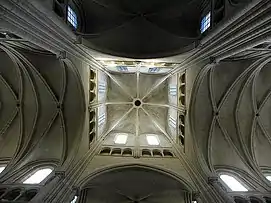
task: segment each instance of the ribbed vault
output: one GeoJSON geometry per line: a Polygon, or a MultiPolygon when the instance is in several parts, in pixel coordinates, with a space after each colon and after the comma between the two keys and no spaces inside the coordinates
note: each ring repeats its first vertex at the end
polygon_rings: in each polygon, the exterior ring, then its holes
{"type": "Polygon", "coordinates": [[[98,104],[98,106],[106,106],[106,114],[107,116],[105,129],[100,132],[99,136],[106,137],[104,141],[106,145],[112,145],[115,136],[119,133],[129,134],[127,146],[148,146],[145,137],[148,134],[154,134],[158,136],[160,141],[160,147],[170,147],[172,142],[176,142],[176,137],[177,133],[176,129],[177,123],[177,115],[179,110],[176,104],[177,102],[177,96],[174,96],[175,102],[169,96],[169,80],[164,74],[145,74],[140,72],[138,66],[138,70],[134,73],[108,73],[106,99],[98,104]],[[168,121],[171,114],[175,120],[175,129],[170,131],[169,121],[168,121]]]}
{"type": "MultiPolygon", "coordinates": [[[[270,41],[270,2],[266,0],[252,1],[244,10],[240,11],[247,0],[212,1],[206,0],[179,0],[165,1],[159,0],[139,1],[81,0],[76,1],[79,28],[75,30],[65,17],[68,4],[73,1],[19,1],[9,0],[1,2],[0,10],[2,19],[0,23],[3,28],[20,36],[25,39],[1,37],[0,48],[0,157],[10,162],[1,175],[0,182],[16,184],[22,169],[30,168],[37,163],[50,163],[55,166],[68,166],[55,169],[55,175],[41,191],[33,202],[55,202],[68,201],[81,189],[98,202],[107,201],[140,202],[141,198],[161,202],[173,202],[182,196],[181,202],[193,201],[182,193],[183,187],[156,174],[137,170],[125,174],[121,171],[95,180],[85,188],[72,188],[92,171],[116,164],[129,163],[146,163],[172,169],[193,182],[200,194],[199,202],[232,202],[221,186],[216,172],[224,170],[255,180],[250,192],[270,192],[270,184],[263,175],[262,168],[270,174],[271,164],[269,156],[271,152],[270,99],[271,95],[270,74],[270,47],[267,42],[270,41]],[[110,55],[110,60],[118,60],[111,55],[134,58],[157,58],[181,53],[186,50],[186,56],[173,57],[168,60],[177,65],[168,70],[167,75],[147,74],[137,71],[133,73],[113,73],[89,54],[95,52],[98,59],[100,52],[110,55]],[[114,145],[114,136],[119,133],[127,133],[133,142],[128,142],[120,156],[101,156],[104,148],[121,152],[120,146],[114,145]],[[94,77],[89,81],[88,74],[90,68],[92,72],[102,72],[107,79],[106,97],[98,101],[100,86],[94,77]],[[181,102],[173,102],[169,97],[170,82],[171,76],[182,80],[176,91],[181,102]],[[210,11],[212,15],[210,29],[200,36],[199,25],[205,11],[210,11]],[[161,149],[145,144],[140,137],[152,133],[159,137],[161,149]],[[99,129],[99,116],[100,107],[104,107],[107,116],[104,128],[99,129]],[[56,14],[55,5],[58,5],[65,15],[59,18],[56,14]],[[56,56],[24,40],[28,40],[53,52],[56,56]],[[180,136],[181,143],[176,144],[179,129],[187,136],[180,136]],[[118,179],[123,193],[115,190],[118,179]],[[91,129],[92,140],[88,138],[88,123],[91,129]],[[134,151],[142,153],[142,157],[133,155],[134,151]],[[143,156],[145,154],[159,154],[159,156],[143,156]],[[77,156],[70,165],[71,156],[77,156]],[[131,151],[135,146],[142,149],[131,151]],[[167,149],[174,144],[174,150],[167,149]],[[90,114],[85,111],[89,106],[90,114]],[[196,44],[197,48],[189,52],[196,44]],[[169,118],[174,115],[175,121],[169,118]],[[136,185],[128,184],[135,181],[136,185]],[[87,104],[88,97],[91,102],[87,104]]],[[[112,155],[114,151],[107,150],[107,154],[112,155]]]]}
{"type": "Polygon", "coordinates": [[[81,192],[81,198],[86,200],[86,202],[90,201],[99,203],[108,202],[116,203],[119,202],[126,203],[155,202],[159,203],[162,202],[169,201],[173,203],[190,203],[192,199],[192,195],[191,192],[186,184],[167,175],[159,172],[146,169],[142,168],[132,168],[127,168],[114,170],[103,174],[98,175],[92,179],[86,184],[81,192]]]}
{"type": "Polygon", "coordinates": [[[79,4],[84,12],[84,23],[82,27],[82,33],[80,33],[86,41],[82,41],[85,45],[93,49],[109,54],[123,57],[140,58],[149,58],[162,57],[185,52],[194,48],[194,43],[199,36],[199,20],[201,17],[201,8],[209,1],[199,0],[188,1],[186,0],[179,1],[175,0],[168,2],[162,0],[140,1],[120,1],[96,0],[92,1],[84,0],[79,4]]]}
{"type": "Polygon", "coordinates": [[[33,162],[40,161],[56,162],[61,166],[65,161],[74,147],[75,140],[80,134],[85,111],[84,98],[78,77],[74,71],[75,67],[68,59],[57,59],[56,56],[35,47],[31,43],[25,44],[13,42],[0,42],[0,58],[1,62],[0,81],[0,154],[1,160],[4,159],[10,160],[9,166],[16,164],[21,167],[26,164],[33,162]]]}
{"type": "Polygon", "coordinates": [[[194,94],[191,101],[192,108],[191,117],[192,126],[194,130],[194,134],[203,153],[203,156],[211,170],[215,170],[216,167],[226,167],[238,168],[249,173],[250,170],[257,172],[259,177],[264,178],[261,174],[261,168],[270,168],[271,164],[269,156],[271,152],[270,120],[271,88],[269,80],[270,76],[270,56],[266,54],[266,57],[259,58],[255,60],[225,61],[215,65],[208,65],[198,73],[194,88],[194,94]]]}

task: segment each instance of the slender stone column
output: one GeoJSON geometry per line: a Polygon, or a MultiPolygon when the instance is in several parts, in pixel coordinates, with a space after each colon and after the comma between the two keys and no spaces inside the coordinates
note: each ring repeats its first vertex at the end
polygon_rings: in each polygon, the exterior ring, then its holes
{"type": "Polygon", "coordinates": [[[85,189],[81,191],[79,197],[79,203],[85,203],[86,201],[87,190],[85,189]]]}
{"type": "Polygon", "coordinates": [[[77,203],[79,200],[78,201],[79,195],[79,188],[75,187],[74,187],[71,192],[71,194],[69,194],[67,199],[69,200],[66,202],[71,202],[73,200],[76,195],[77,197],[77,203]]]}
{"type": "Polygon", "coordinates": [[[30,201],[30,203],[45,202],[47,202],[47,197],[49,193],[50,195],[50,191],[54,189],[57,184],[65,177],[65,172],[61,171],[56,171],[54,177],[52,177],[52,178],[49,183],[48,183],[43,187],[41,189],[37,195],[30,201]]]}
{"type": "Polygon", "coordinates": [[[247,203],[251,203],[251,202],[250,198],[247,198],[246,201],[247,203]]]}
{"type": "Polygon", "coordinates": [[[201,196],[200,198],[200,193],[198,192],[196,192],[192,194],[193,200],[194,201],[196,201],[198,203],[202,203],[201,196]]]}
{"type": "Polygon", "coordinates": [[[228,195],[226,190],[224,188],[219,181],[217,177],[209,177],[208,179],[208,183],[215,189],[224,200],[227,203],[234,203],[234,202],[233,198],[228,195]]]}

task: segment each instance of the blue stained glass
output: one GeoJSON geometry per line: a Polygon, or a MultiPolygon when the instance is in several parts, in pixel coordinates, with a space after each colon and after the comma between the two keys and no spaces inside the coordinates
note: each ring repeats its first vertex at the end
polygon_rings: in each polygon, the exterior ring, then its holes
{"type": "Polygon", "coordinates": [[[70,22],[73,27],[76,28],[77,28],[78,23],[77,20],[77,16],[74,10],[69,6],[68,7],[68,11],[67,16],[68,22],[70,22]]]}
{"type": "Polygon", "coordinates": [[[128,72],[128,68],[125,66],[117,66],[117,70],[123,72],[128,72]]]}
{"type": "Polygon", "coordinates": [[[156,67],[151,67],[153,68],[149,68],[148,72],[150,73],[159,72],[160,70],[160,68],[156,67]]]}
{"type": "Polygon", "coordinates": [[[211,13],[210,12],[205,16],[203,17],[201,21],[201,25],[200,30],[202,34],[204,32],[210,27],[211,23],[211,13]]]}

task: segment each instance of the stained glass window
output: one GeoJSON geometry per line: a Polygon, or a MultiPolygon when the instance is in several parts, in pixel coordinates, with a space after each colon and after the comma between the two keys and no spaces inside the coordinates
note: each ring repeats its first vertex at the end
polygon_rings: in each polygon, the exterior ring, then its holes
{"type": "Polygon", "coordinates": [[[153,68],[149,68],[148,72],[151,73],[155,73],[160,71],[160,68],[158,67],[151,67],[153,68]]]}
{"type": "Polygon", "coordinates": [[[73,27],[76,28],[77,28],[78,24],[77,20],[77,16],[74,10],[69,6],[68,7],[68,12],[67,16],[68,22],[70,22],[73,27]]]}
{"type": "Polygon", "coordinates": [[[128,72],[128,68],[125,66],[117,66],[117,70],[123,72],[128,72]]]}
{"type": "Polygon", "coordinates": [[[201,23],[201,27],[200,28],[202,34],[204,32],[210,27],[211,23],[211,14],[210,11],[207,15],[202,18],[201,23]]]}

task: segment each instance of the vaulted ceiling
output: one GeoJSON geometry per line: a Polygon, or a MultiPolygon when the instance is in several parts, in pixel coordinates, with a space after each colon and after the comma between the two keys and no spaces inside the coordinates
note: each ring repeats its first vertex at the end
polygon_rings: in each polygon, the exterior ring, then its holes
{"type": "Polygon", "coordinates": [[[126,146],[149,146],[145,139],[146,134],[154,134],[159,136],[160,147],[171,147],[170,143],[176,141],[177,133],[177,117],[178,113],[177,100],[178,99],[177,94],[172,97],[169,93],[169,86],[172,85],[177,92],[177,76],[175,76],[175,80],[166,79],[164,74],[140,73],[140,65],[135,73],[118,73],[110,72],[108,77],[100,81],[98,79],[98,84],[107,81],[106,92],[99,92],[99,86],[98,89],[98,100],[99,98],[99,94],[107,94],[105,99],[98,101],[99,106],[98,111],[98,118],[99,118],[106,114],[106,123],[104,126],[103,121],[104,120],[98,121],[99,129],[99,136],[108,136],[105,140],[105,144],[110,145],[114,144],[114,137],[119,133],[127,133],[129,136],[126,146]],[[169,117],[172,116],[174,126],[169,125],[169,117]],[[105,106],[106,109],[102,110],[105,106]]]}
{"type": "Polygon", "coordinates": [[[191,123],[194,135],[201,149],[202,155],[211,170],[214,171],[219,168],[227,168],[235,170],[241,170],[245,174],[255,170],[259,177],[263,179],[262,172],[266,168],[270,168],[271,164],[269,155],[271,152],[270,119],[270,104],[271,100],[270,79],[270,57],[268,54],[263,58],[232,61],[223,61],[218,64],[208,65],[203,68],[198,74],[196,79],[191,102],[191,123]]]}
{"type": "Polygon", "coordinates": [[[0,143],[0,156],[2,161],[5,157],[9,161],[9,167],[14,163],[22,165],[45,160],[54,164],[62,165],[71,154],[70,153],[73,149],[76,142],[80,135],[84,118],[83,114],[86,108],[84,104],[84,98],[80,81],[77,75],[74,71],[74,65],[68,60],[57,59],[54,55],[28,42],[1,42],[0,47],[0,59],[2,64],[0,74],[0,143]]]}
{"type": "MultiPolygon", "coordinates": [[[[203,1],[139,1],[135,2],[99,0],[93,1],[82,0],[82,32],[74,32],[84,38],[79,46],[75,35],[66,29],[54,31],[57,26],[51,18],[47,24],[34,27],[43,31],[50,27],[52,32],[41,32],[37,39],[28,33],[35,41],[55,53],[55,55],[22,39],[5,39],[0,42],[0,59],[1,63],[0,78],[0,157],[10,162],[2,177],[16,164],[16,171],[28,163],[46,160],[57,165],[63,170],[67,170],[75,183],[80,173],[80,178],[85,177],[102,165],[111,166],[119,162],[149,162],[151,166],[159,163],[161,167],[175,169],[201,189],[205,187],[209,176],[216,176],[219,169],[230,169],[252,179],[258,184],[257,190],[267,191],[271,187],[262,172],[271,169],[271,163],[268,156],[271,152],[270,100],[271,96],[270,76],[270,46],[267,38],[270,34],[266,25],[270,19],[270,13],[265,4],[253,7],[253,11],[233,20],[234,24],[223,24],[224,28],[213,30],[201,42],[199,46],[183,58],[179,56],[171,58],[177,65],[160,74],[144,73],[139,70],[141,61],[132,58],[150,58],[180,53],[195,42],[199,35],[198,30],[203,1]],[[151,157],[139,159],[128,157],[107,157],[98,155],[104,145],[113,145],[114,133],[128,133],[132,139],[149,133],[158,135],[162,142],[161,147],[173,147],[176,155],[167,160],[165,156],[155,159],[151,157]],[[112,55],[113,60],[119,60],[113,56],[130,57],[129,61],[136,64],[136,71],[126,73],[113,71],[100,61],[93,59],[89,54],[92,49],[112,55]],[[99,126],[99,112],[106,112],[107,116],[103,128],[98,128],[95,142],[89,143],[89,119],[87,109],[98,112],[95,122],[99,126]],[[178,111],[183,117],[183,128],[185,133],[184,148],[173,138],[179,134],[169,129],[169,112],[174,112],[178,121],[178,111]],[[185,102],[181,105],[169,98],[170,79],[185,71],[184,87],[178,87],[177,91],[185,102]],[[96,86],[89,88],[90,81],[89,76],[90,69],[97,74],[96,86]],[[99,91],[99,75],[106,84],[104,98],[99,91]],[[247,17],[257,12],[258,18],[263,18],[265,22],[254,23],[254,19],[247,17]],[[72,165],[68,166],[71,156],[76,156],[72,165]],[[97,98],[88,104],[88,96],[97,98]],[[136,105],[135,100],[140,100],[141,105],[136,105]],[[71,34],[72,38],[64,34],[65,32],[71,34]],[[82,163],[82,168],[77,166],[82,163]]],[[[149,178],[144,171],[130,171],[123,176],[128,180],[135,181],[136,175],[149,178]]],[[[180,193],[170,193],[159,177],[155,175],[164,187],[160,194],[150,195],[150,199],[159,195],[169,198],[180,193]]],[[[133,193],[132,188],[125,188],[125,181],[120,184],[124,189],[129,189],[126,195],[136,197],[146,195],[133,193]]],[[[104,196],[99,187],[97,193],[90,191],[98,200],[104,196]]],[[[128,142],[129,147],[137,146],[135,142],[128,142]]],[[[148,182],[147,188],[152,194],[152,187],[148,182]]],[[[19,19],[26,25],[33,25],[27,23],[24,19],[19,19]]],[[[33,21],[40,18],[30,16],[33,21]]],[[[114,192],[108,195],[116,198],[114,192]]],[[[146,147],[146,142],[138,145],[146,147]]],[[[39,15],[39,11],[32,14],[39,15]]],[[[109,181],[109,186],[114,185],[109,181]]]]}
{"type": "Polygon", "coordinates": [[[133,168],[129,168],[118,170],[111,172],[103,174],[94,178],[86,184],[84,188],[86,191],[86,197],[87,201],[92,202],[107,203],[105,202],[120,203],[137,203],[141,202],[152,203],[164,203],[165,201],[169,201],[172,203],[183,203],[191,201],[191,193],[189,193],[189,190],[186,185],[171,177],[157,172],[135,167],[133,168]],[[116,186],[116,181],[118,183],[116,186]]]}
{"type": "Polygon", "coordinates": [[[172,55],[185,52],[194,48],[194,43],[198,38],[200,34],[199,30],[199,26],[203,8],[208,2],[207,0],[195,0],[191,1],[185,0],[174,0],[168,1],[158,0],[142,1],[144,0],[132,1],[119,0],[121,1],[99,0],[90,1],[84,0],[79,2],[84,14],[82,19],[84,19],[82,27],[82,37],[86,39],[85,44],[91,48],[108,54],[125,57],[140,58],[152,58],[172,55]]]}

